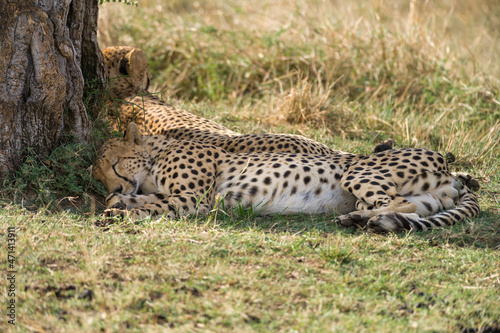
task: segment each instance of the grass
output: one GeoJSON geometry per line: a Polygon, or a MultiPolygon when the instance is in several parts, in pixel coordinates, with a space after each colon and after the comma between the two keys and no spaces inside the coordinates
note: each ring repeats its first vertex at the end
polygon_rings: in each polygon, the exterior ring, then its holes
{"type": "MultiPolygon", "coordinates": [[[[500,117],[499,2],[492,0],[446,2],[354,1],[182,1],[141,0],[137,7],[105,3],[100,8],[100,47],[122,44],[142,47],[149,56],[154,79],[151,91],[159,91],[170,103],[212,119],[242,133],[266,132],[303,134],[337,149],[367,154],[376,142],[392,137],[402,146],[420,146],[453,153],[458,159],[452,167],[479,177],[482,187],[478,194],[482,211],[478,217],[455,226],[430,232],[382,236],[341,229],[332,222],[333,216],[256,217],[255,211],[240,209],[174,221],[164,219],[110,224],[100,221],[104,191],[85,171],[95,156],[95,147],[78,145],[69,140],[49,157],[30,156],[21,170],[6,181],[0,191],[0,234],[6,238],[8,226],[16,225],[16,277],[17,327],[8,326],[6,318],[0,322],[0,331],[35,332],[156,332],[160,331],[225,332],[267,331],[486,332],[500,332],[500,259],[500,117]]],[[[96,147],[109,135],[103,129],[96,129],[96,147]]],[[[99,105],[88,105],[92,115],[99,114],[99,105]]],[[[7,293],[0,293],[1,304],[7,304],[7,293]]]]}
{"type": "Polygon", "coordinates": [[[0,220],[17,224],[18,305],[19,331],[157,331],[168,328],[180,331],[405,331],[458,331],[463,328],[498,327],[498,251],[484,243],[463,242],[467,234],[474,238],[476,225],[457,226],[451,230],[440,230],[430,234],[379,236],[337,229],[328,218],[307,216],[264,218],[238,221],[228,218],[207,224],[204,220],[148,221],[138,224],[126,222],[105,227],[96,226],[96,218],[81,218],[63,212],[49,217],[42,213],[30,213],[12,207],[0,214],[0,220]]]}

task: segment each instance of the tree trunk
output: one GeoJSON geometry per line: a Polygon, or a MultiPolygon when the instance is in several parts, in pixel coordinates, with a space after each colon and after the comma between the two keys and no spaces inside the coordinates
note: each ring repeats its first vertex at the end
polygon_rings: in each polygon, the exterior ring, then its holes
{"type": "Polygon", "coordinates": [[[48,154],[57,142],[62,132],[72,132],[79,140],[86,142],[89,138],[90,124],[82,99],[84,84],[84,79],[96,81],[98,87],[104,87],[105,77],[103,57],[98,45],[96,36],[97,28],[98,0],[0,0],[0,26],[2,30],[0,34],[0,180],[4,178],[7,172],[14,170],[19,164],[27,147],[33,148],[36,153],[48,154]]]}

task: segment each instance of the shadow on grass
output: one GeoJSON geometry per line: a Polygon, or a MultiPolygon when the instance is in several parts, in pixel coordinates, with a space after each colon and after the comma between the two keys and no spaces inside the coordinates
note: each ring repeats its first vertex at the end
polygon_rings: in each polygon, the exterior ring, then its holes
{"type": "MultiPolygon", "coordinates": [[[[234,229],[239,231],[250,230],[256,230],[268,233],[286,233],[299,235],[314,232],[342,237],[359,236],[367,231],[360,229],[342,228],[335,222],[335,214],[310,215],[306,214],[263,216],[259,216],[254,212],[241,211],[237,212],[220,213],[215,217],[188,217],[187,222],[199,225],[206,225],[216,228],[228,230],[234,229]]],[[[459,247],[469,247],[496,250],[500,250],[500,215],[489,211],[483,211],[477,218],[445,228],[440,228],[429,231],[411,232],[410,236],[426,241],[431,246],[439,246],[450,244],[459,247]]],[[[105,231],[110,230],[110,225],[120,223],[118,219],[107,219],[102,217],[103,208],[102,204],[103,200],[98,200],[95,208],[89,209],[88,204],[84,205],[86,209],[75,208],[75,202],[59,205],[57,211],[46,210],[45,214],[59,213],[63,211],[74,214],[105,231]],[[92,215],[88,210],[94,210],[96,215],[92,215]]],[[[19,211],[27,209],[18,204],[6,204],[5,200],[1,200],[0,207],[9,206],[19,211]]],[[[140,226],[151,221],[147,220],[137,221],[132,223],[140,226]]],[[[408,233],[400,233],[396,236],[402,238],[408,237],[408,233]]],[[[37,212],[29,209],[30,214],[37,212]]]]}
{"type": "MultiPolygon", "coordinates": [[[[367,231],[361,229],[343,228],[335,223],[335,215],[309,215],[304,214],[298,215],[254,216],[244,218],[237,218],[230,216],[225,216],[219,217],[216,221],[208,222],[204,219],[192,219],[192,223],[202,224],[212,223],[215,227],[227,229],[250,230],[259,230],[265,232],[299,234],[311,232],[315,231],[321,233],[347,237],[354,235],[359,235],[367,231]]],[[[500,250],[500,215],[489,212],[482,212],[477,218],[463,222],[447,228],[439,228],[429,231],[415,232],[411,232],[410,237],[415,237],[426,241],[431,246],[441,246],[447,244],[463,247],[485,248],[495,250],[500,250]]],[[[397,236],[401,238],[407,237],[407,233],[399,233],[397,236]]]]}
{"type": "MultiPolygon", "coordinates": [[[[482,212],[479,217],[469,221],[460,223],[448,228],[440,228],[429,231],[417,232],[412,232],[410,236],[425,240],[432,246],[440,246],[445,244],[449,244],[462,247],[486,248],[496,250],[500,250],[500,216],[489,212],[482,212]]],[[[229,219],[222,221],[219,227],[230,227],[244,229],[248,228],[259,229],[265,232],[278,232],[301,233],[315,230],[322,232],[340,236],[358,235],[367,231],[359,229],[342,228],[334,222],[335,216],[316,216],[301,215],[297,216],[287,216],[257,217],[252,220],[246,220],[236,221],[229,219]]],[[[408,235],[401,232],[398,236],[402,238],[408,235]]]]}

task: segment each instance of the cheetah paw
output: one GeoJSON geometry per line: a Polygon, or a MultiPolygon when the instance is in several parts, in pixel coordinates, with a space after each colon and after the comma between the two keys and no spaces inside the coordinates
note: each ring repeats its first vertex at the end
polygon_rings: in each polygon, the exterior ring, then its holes
{"type": "Polygon", "coordinates": [[[478,180],[474,178],[469,174],[461,172],[456,172],[458,173],[453,174],[462,181],[470,190],[475,191],[479,190],[480,188],[480,184],[478,180]]]}
{"type": "Polygon", "coordinates": [[[373,217],[368,221],[367,226],[367,231],[373,233],[386,233],[391,231],[396,232],[400,230],[402,226],[393,216],[389,216],[386,214],[380,214],[373,217]]]}
{"type": "Polygon", "coordinates": [[[105,210],[103,215],[104,215],[105,218],[120,217],[124,217],[128,216],[128,211],[123,209],[115,208],[110,208],[105,210]]]}
{"type": "Polygon", "coordinates": [[[122,195],[117,193],[111,193],[111,194],[107,196],[105,200],[106,204],[106,207],[109,209],[114,208],[124,210],[128,207],[126,205],[122,200],[122,195]]]}
{"type": "Polygon", "coordinates": [[[368,221],[368,218],[357,213],[351,213],[343,215],[337,217],[336,220],[337,223],[344,227],[365,227],[368,221]]]}
{"type": "Polygon", "coordinates": [[[369,219],[367,223],[367,228],[368,232],[377,233],[400,232],[406,229],[410,230],[414,228],[413,227],[412,220],[418,219],[420,217],[414,213],[402,213],[394,212],[390,211],[381,213],[369,219]]]}

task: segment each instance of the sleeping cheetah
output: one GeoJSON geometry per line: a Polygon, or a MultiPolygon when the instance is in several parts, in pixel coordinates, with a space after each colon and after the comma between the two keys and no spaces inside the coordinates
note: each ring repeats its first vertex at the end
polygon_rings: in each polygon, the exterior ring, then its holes
{"type": "Polygon", "coordinates": [[[213,208],[217,193],[223,197],[227,206],[242,205],[256,207],[261,214],[325,213],[334,212],[342,214],[337,220],[344,226],[359,225],[376,232],[397,231],[408,229],[423,230],[438,226],[450,225],[478,214],[479,206],[475,196],[462,182],[471,180],[469,175],[453,175],[449,172],[446,160],[439,153],[424,149],[392,149],[368,156],[344,153],[324,155],[267,152],[263,153],[231,153],[219,147],[192,141],[181,141],[161,136],[141,136],[138,126],[131,122],[123,139],[119,138],[110,139],[101,147],[92,175],[104,184],[111,194],[107,198],[107,215],[127,215],[137,220],[150,215],[164,215],[172,219],[187,214],[206,214],[213,208]]]}
{"type": "Polygon", "coordinates": [[[109,89],[112,102],[108,103],[108,119],[112,128],[117,131],[123,131],[131,121],[137,122],[144,134],[167,134],[168,130],[181,128],[186,129],[196,129],[204,132],[208,135],[212,133],[229,136],[234,136],[239,134],[209,120],[195,115],[187,111],[173,107],[164,102],[157,96],[147,93],[150,81],[152,77],[148,70],[148,61],[144,52],[140,49],[128,46],[115,46],[102,49],[106,65],[107,75],[110,80],[109,89]]]}

